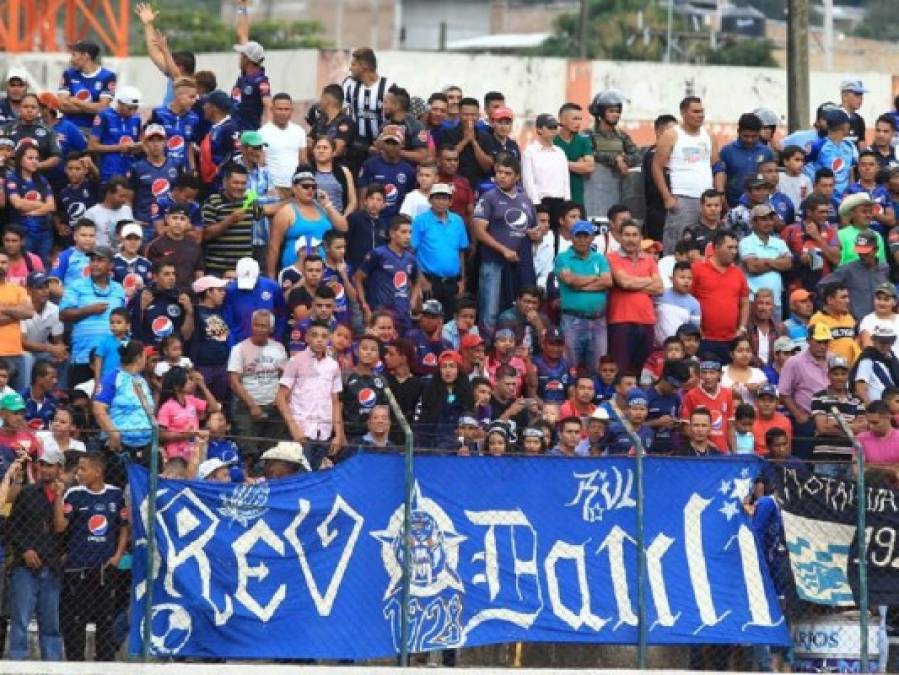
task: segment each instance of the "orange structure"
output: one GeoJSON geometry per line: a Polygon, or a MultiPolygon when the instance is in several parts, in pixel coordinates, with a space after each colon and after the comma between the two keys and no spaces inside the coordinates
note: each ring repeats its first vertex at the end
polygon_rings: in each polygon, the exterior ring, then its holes
{"type": "Polygon", "coordinates": [[[128,56],[130,0],[0,0],[0,50],[7,52],[55,52],[66,51],[67,45],[88,38],[96,41],[103,47],[103,51],[111,56],[122,57],[128,56]]]}

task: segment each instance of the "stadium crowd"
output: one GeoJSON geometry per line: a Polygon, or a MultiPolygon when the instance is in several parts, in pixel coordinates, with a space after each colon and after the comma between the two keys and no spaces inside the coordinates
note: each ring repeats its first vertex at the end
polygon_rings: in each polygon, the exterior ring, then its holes
{"type": "Polygon", "coordinates": [[[511,135],[515,115],[500,91],[464,92],[453,85],[415,96],[379,72],[372,49],[354,50],[347,79],[326,86],[302,125],[296,122],[295,102],[266,76],[264,46],[250,40],[247,5],[237,5],[237,74],[197,71],[193,53],[170,51],[149,5],[137,6],[151,58],[169,82],[164,101],[147,101],[134,86],[118,86],[94,42],[75,43],[58,92],[30,92],[26,72],[10,69],[0,104],[0,223],[0,445],[9,547],[9,657],[25,657],[29,617],[38,612],[42,659],[84,659],[86,622],[97,624],[97,659],[112,659],[123,635],[116,619],[127,602],[128,516],[123,458],[148,463],[153,439],[148,409],[160,427],[161,470],[169,477],[244,482],[327,468],[361,449],[397,448],[405,442],[400,423],[388,404],[389,391],[414,431],[415,446],[466,455],[633,455],[637,438],[647,453],[703,457],[735,453],[822,463],[820,470],[840,475],[853,446],[832,412],[835,406],[874,464],[899,464],[899,316],[897,312],[899,165],[895,152],[899,109],[877,117],[872,135],[858,112],[866,90],[860,80],[843,81],[838,100],[819,105],[813,128],[784,136],[776,113],[762,108],[739,117],[737,138],[721,147],[704,124],[704,102],[692,96],[655,122],[656,145],[640,150],[619,124],[627,98],[617,90],[598,92],[588,109],[564,100],[535,118],[533,142],[522,149],[511,135]],[[646,206],[642,222],[620,203],[603,213],[585,213],[585,180],[601,167],[622,179],[641,164],[646,206]]]}

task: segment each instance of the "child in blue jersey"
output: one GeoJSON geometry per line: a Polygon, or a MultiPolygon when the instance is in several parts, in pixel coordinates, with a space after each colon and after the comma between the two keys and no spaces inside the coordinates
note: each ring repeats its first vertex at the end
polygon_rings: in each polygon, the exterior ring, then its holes
{"type": "Polygon", "coordinates": [[[69,240],[71,236],[71,229],[75,222],[84,216],[86,211],[98,203],[100,190],[99,180],[99,172],[89,155],[85,152],[71,152],[66,157],[64,170],[67,182],[57,193],[57,212],[60,224],[59,232],[65,240],[69,240]]]}
{"type": "Polygon", "coordinates": [[[332,229],[326,232],[323,238],[324,257],[323,261],[324,265],[321,283],[334,291],[335,297],[334,317],[341,323],[349,325],[351,318],[351,307],[358,303],[356,290],[351,281],[353,271],[345,259],[346,249],[346,234],[332,229]]]}
{"type": "Polygon", "coordinates": [[[103,110],[95,117],[89,141],[89,150],[100,155],[100,168],[101,180],[105,182],[114,175],[124,176],[128,174],[137,154],[144,151],[140,141],[141,118],[137,113],[141,99],[140,91],[133,87],[123,87],[116,93],[114,105],[103,110]]]}
{"type": "Polygon", "coordinates": [[[106,335],[101,338],[92,355],[92,364],[95,382],[101,382],[109,373],[119,370],[120,363],[119,347],[128,342],[131,334],[130,325],[130,314],[128,308],[120,307],[111,311],[109,321],[111,334],[106,335]]]}
{"type": "Polygon", "coordinates": [[[563,356],[565,342],[563,332],[557,327],[553,326],[546,330],[542,352],[532,359],[537,375],[538,386],[537,393],[538,397],[545,402],[563,404],[568,398],[568,389],[573,383],[572,368],[568,362],[563,356]]]}
{"type": "Polygon", "coordinates": [[[230,430],[230,423],[223,411],[210,412],[207,418],[205,427],[209,434],[206,452],[207,459],[219,459],[228,466],[231,481],[235,483],[242,483],[246,479],[243,464],[243,458],[239,446],[232,440],[224,437],[230,430]]]}
{"type": "Polygon", "coordinates": [[[411,238],[411,225],[407,217],[401,215],[393,218],[390,223],[389,242],[386,246],[379,246],[368,253],[354,276],[360,304],[367,321],[377,309],[388,309],[395,317],[399,334],[404,335],[412,326],[411,314],[413,305],[420,299],[419,268],[415,257],[408,248],[411,238]]]}
{"type": "Polygon", "coordinates": [[[124,286],[126,293],[126,297],[130,298],[138,291],[148,286],[152,280],[152,262],[145,257],[138,254],[143,246],[143,229],[137,222],[123,219],[116,224],[116,234],[120,242],[119,250],[113,261],[113,279],[124,286]]]}
{"type": "Polygon", "coordinates": [[[74,281],[89,275],[88,267],[90,260],[90,253],[94,250],[96,243],[96,224],[88,218],[81,218],[74,223],[73,230],[74,245],[64,250],[58,255],[56,267],[51,270],[50,275],[61,282],[63,287],[67,287],[74,281]]]}

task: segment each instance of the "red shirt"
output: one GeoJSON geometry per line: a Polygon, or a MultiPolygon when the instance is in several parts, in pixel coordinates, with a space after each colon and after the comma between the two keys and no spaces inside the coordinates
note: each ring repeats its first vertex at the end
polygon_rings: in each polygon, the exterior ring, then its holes
{"type": "Polygon", "coordinates": [[[780,413],[775,412],[771,420],[763,420],[757,415],[753,424],[752,431],[755,441],[755,453],[760,456],[764,457],[768,455],[769,451],[766,445],[765,436],[768,430],[775,428],[783,429],[787,435],[788,441],[792,445],[792,425],[789,419],[780,413]]]}
{"type": "MultiPolygon", "coordinates": [[[[629,323],[651,325],[656,324],[656,317],[653,297],[644,290],[626,290],[614,285],[610,291],[607,315],[608,324],[629,323]]],[[[616,271],[625,273],[632,276],[649,278],[658,274],[657,263],[653,257],[642,252],[635,258],[620,250],[609,253],[607,257],[613,277],[616,271]]]]}
{"type": "Polygon", "coordinates": [[[710,411],[712,419],[709,440],[723,453],[729,453],[728,443],[730,423],[734,412],[734,408],[732,391],[728,388],[720,387],[715,395],[708,394],[701,386],[697,386],[687,392],[684,396],[680,411],[680,417],[688,422],[693,411],[699,407],[705,407],[710,411]]]}
{"type": "Polygon", "coordinates": [[[730,341],[736,336],[740,314],[740,301],[750,295],[745,273],[733,264],[721,271],[708,260],[701,260],[692,265],[693,279],[691,294],[700,302],[701,314],[701,332],[704,339],[718,341],[730,341]]]}

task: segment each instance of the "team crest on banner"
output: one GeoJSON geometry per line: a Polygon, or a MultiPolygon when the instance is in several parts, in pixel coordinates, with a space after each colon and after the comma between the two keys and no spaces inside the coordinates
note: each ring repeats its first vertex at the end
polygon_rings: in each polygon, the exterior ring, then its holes
{"type": "Polygon", "coordinates": [[[853,606],[854,601],[847,575],[847,566],[850,548],[855,531],[854,527],[804,518],[785,511],[782,514],[788,553],[798,596],[803,600],[820,604],[836,606],[853,606]]]}

